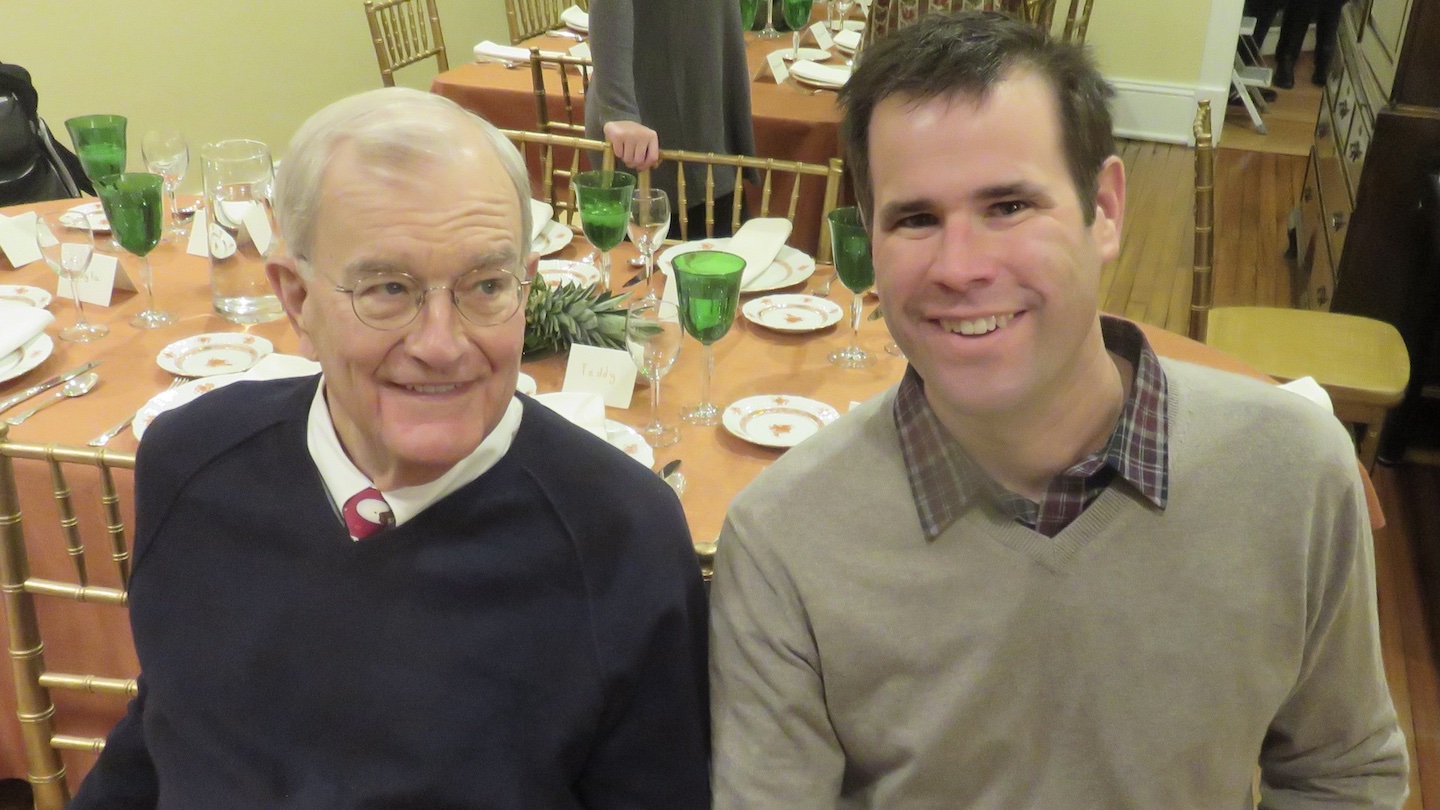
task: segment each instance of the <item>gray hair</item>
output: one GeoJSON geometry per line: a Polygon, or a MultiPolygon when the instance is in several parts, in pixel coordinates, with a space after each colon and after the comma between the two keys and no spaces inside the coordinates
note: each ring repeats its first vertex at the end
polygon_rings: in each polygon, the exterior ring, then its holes
{"type": "Polygon", "coordinates": [[[296,132],[276,177],[274,205],[280,231],[291,255],[306,262],[313,251],[322,177],[339,146],[355,142],[368,165],[390,168],[408,168],[421,161],[456,161],[479,133],[489,142],[513,182],[520,209],[520,256],[527,256],[531,230],[530,183],[522,155],[496,127],[441,96],[408,88],[388,87],[350,96],[327,106],[309,118],[296,132]]]}

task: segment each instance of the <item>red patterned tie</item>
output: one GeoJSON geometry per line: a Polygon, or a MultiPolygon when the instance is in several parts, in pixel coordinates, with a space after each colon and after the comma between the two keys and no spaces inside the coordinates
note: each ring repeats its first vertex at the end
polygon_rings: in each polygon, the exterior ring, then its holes
{"type": "Polygon", "coordinates": [[[342,509],[344,519],[351,536],[358,540],[363,540],[381,529],[393,524],[394,520],[390,507],[378,490],[372,487],[358,492],[347,501],[342,509]]]}

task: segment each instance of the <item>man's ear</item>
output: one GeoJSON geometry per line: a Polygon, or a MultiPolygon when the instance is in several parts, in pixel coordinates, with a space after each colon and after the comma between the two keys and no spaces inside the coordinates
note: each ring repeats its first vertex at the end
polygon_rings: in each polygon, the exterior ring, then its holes
{"type": "Polygon", "coordinates": [[[301,273],[296,260],[288,254],[278,254],[266,262],[265,271],[268,279],[300,341],[300,354],[310,360],[317,360],[316,355],[305,324],[304,309],[308,296],[306,281],[301,273]]]}
{"type": "Polygon", "coordinates": [[[1103,164],[1097,178],[1097,192],[1095,200],[1095,219],[1090,228],[1103,261],[1112,261],[1119,253],[1124,211],[1126,180],[1123,163],[1119,157],[1111,155],[1103,164]]]}

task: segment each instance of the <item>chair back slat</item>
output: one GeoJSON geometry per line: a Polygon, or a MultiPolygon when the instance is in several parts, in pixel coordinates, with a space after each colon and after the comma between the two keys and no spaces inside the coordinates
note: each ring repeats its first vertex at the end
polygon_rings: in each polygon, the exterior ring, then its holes
{"type": "Polygon", "coordinates": [[[434,0],[366,0],[365,8],[383,84],[394,87],[394,72],[409,65],[434,57],[440,72],[448,70],[448,61],[437,7],[434,0]]]}
{"type": "Polygon", "coordinates": [[[1084,44],[1093,7],[1094,0],[1070,0],[1067,16],[1062,36],[1063,41],[1080,43],[1084,44]],[[1077,8],[1080,15],[1077,20],[1077,8]]]}
{"type": "MultiPolygon", "coordinates": [[[[105,450],[16,443],[8,440],[8,428],[0,428],[0,585],[6,619],[7,645],[15,678],[16,706],[36,810],[62,810],[70,795],[61,750],[97,752],[105,746],[103,738],[58,733],[53,689],[131,697],[137,692],[135,679],[85,673],[52,672],[46,668],[44,639],[36,599],[53,599],[97,605],[96,611],[126,606],[130,556],[112,469],[134,469],[134,455],[105,450]],[[38,539],[26,540],[24,501],[15,463],[17,459],[48,465],[51,498],[58,518],[58,533],[74,573],[73,583],[34,575],[31,556],[40,552],[38,539]],[[87,569],[82,514],[76,502],[91,482],[76,483],[77,474],[98,471],[99,500],[105,526],[104,531],[120,588],[93,583],[94,572],[87,569]]],[[[44,497],[36,491],[29,500],[33,503],[44,497]]]]}
{"type": "Polygon", "coordinates": [[[1206,341],[1208,317],[1213,301],[1214,209],[1214,166],[1215,160],[1212,135],[1210,101],[1205,99],[1200,101],[1193,129],[1195,141],[1194,238],[1194,255],[1191,302],[1187,332],[1188,337],[1202,343],[1206,341]]]}
{"type": "MultiPolygon", "coordinates": [[[[590,80],[591,63],[588,59],[559,54],[545,54],[536,47],[529,50],[533,94],[536,104],[536,131],[548,134],[584,138],[585,130],[581,105],[590,80]],[[558,73],[561,89],[561,107],[564,116],[563,120],[551,115],[551,101],[545,80],[547,73],[558,73]]],[[[544,171],[547,183],[553,192],[559,184],[568,187],[569,178],[582,170],[580,150],[570,150],[557,162],[551,149],[544,171]]],[[[573,224],[576,214],[570,195],[553,193],[548,196],[558,215],[562,215],[566,223],[573,224]]]]}

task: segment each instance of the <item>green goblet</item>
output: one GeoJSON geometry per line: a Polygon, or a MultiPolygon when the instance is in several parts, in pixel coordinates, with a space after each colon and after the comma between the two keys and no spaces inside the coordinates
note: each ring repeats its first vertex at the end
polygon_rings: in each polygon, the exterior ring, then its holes
{"type": "Polygon", "coordinates": [[[635,175],[617,171],[589,171],[574,175],[571,180],[576,192],[583,231],[586,237],[600,254],[598,265],[602,272],[604,281],[608,286],[610,279],[610,261],[609,252],[624,240],[630,215],[631,200],[636,181],[635,175]]]}
{"type": "Polygon", "coordinates": [[[720,411],[710,400],[710,385],[714,362],[712,345],[729,331],[734,321],[745,262],[743,258],[727,252],[701,250],[678,255],[673,258],[674,278],[678,286],[681,322],[686,332],[703,344],[703,357],[700,404],[681,414],[682,420],[695,425],[712,426],[720,423],[720,411]]]}
{"type": "Polygon", "coordinates": [[[749,31],[753,28],[759,6],[759,0],[739,0],[741,14],[742,30],[749,31]]]}
{"type": "Polygon", "coordinates": [[[124,173],[101,178],[95,183],[115,237],[121,247],[140,260],[139,280],[146,296],[146,308],[131,319],[129,325],[142,329],[155,328],[175,322],[175,314],[155,309],[153,289],[153,275],[147,255],[159,244],[163,228],[165,208],[163,202],[164,179],[161,175],[146,173],[124,173]]]}
{"type": "Polygon", "coordinates": [[[793,32],[793,40],[792,63],[799,60],[798,50],[801,35],[805,30],[811,14],[813,0],[783,0],[782,12],[786,22],[793,32]]]}
{"type": "Polygon", "coordinates": [[[852,206],[833,209],[828,216],[836,271],[839,280],[852,292],[851,317],[852,336],[849,346],[832,352],[828,357],[830,363],[846,368],[862,368],[873,364],[877,358],[858,346],[858,330],[861,316],[863,294],[874,285],[874,270],[871,256],[869,236],[861,222],[858,209],[852,206]]]}
{"type": "Polygon", "coordinates": [[[65,124],[85,173],[92,183],[98,185],[99,179],[124,172],[126,163],[126,134],[127,118],[116,115],[99,114],[79,116],[66,120],[65,124]]]}

